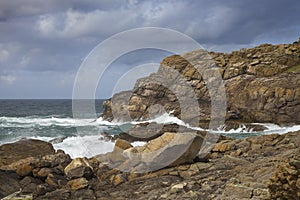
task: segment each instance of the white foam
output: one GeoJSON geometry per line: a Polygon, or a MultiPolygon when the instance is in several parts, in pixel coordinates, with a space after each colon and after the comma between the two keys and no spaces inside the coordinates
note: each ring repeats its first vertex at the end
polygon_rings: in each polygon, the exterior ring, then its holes
{"type": "Polygon", "coordinates": [[[213,133],[226,134],[232,134],[236,133],[234,134],[243,133],[251,133],[255,132],[253,130],[253,128],[249,128],[247,127],[243,124],[242,124],[240,125],[239,126],[239,127],[235,129],[234,128],[229,130],[226,130],[226,126],[222,126],[218,128],[218,129],[214,131],[209,131],[213,133]]]}
{"type": "Polygon", "coordinates": [[[136,142],[132,142],[131,145],[135,147],[136,146],[142,146],[146,144],[146,142],[138,141],[134,141],[136,142]]]}
{"type": "Polygon", "coordinates": [[[65,151],[65,153],[68,153],[72,158],[79,157],[88,157],[88,158],[96,155],[105,153],[110,152],[113,150],[114,144],[113,142],[101,140],[100,137],[101,136],[97,136],[93,135],[95,136],[87,136],[79,137],[81,136],[75,137],[69,137],[64,140],[60,143],[56,144],[53,145],[55,149],[61,149],[65,151]]]}
{"type": "MultiPolygon", "coordinates": [[[[101,136],[85,136],[81,137],[69,137],[65,139],[62,143],[55,144],[53,145],[55,149],[61,149],[68,153],[72,158],[79,157],[91,157],[95,155],[110,152],[112,151],[114,146],[114,142],[101,140],[100,139],[101,136]]],[[[264,126],[268,129],[259,133],[262,135],[265,134],[270,134],[275,133],[284,134],[286,133],[300,130],[300,125],[297,125],[289,127],[281,127],[277,125],[273,124],[259,124],[264,126]]],[[[245,125],[241,125],[238,129],[232,129],[228,131],[222,130],[215,131],[213,132],[224,134],[229,134],[236,133],[234,134],[245,133],[256,133],[251,129],[247,129],[245,125]]],[[[147,143],[138,141],[131,143],[134,146],[142,146],[147,143]]],[[[37,138],[47,141],[51,139],[43,138],[37,138]]]]}
{"type": "Polygon", "coordinates": [[[130,123],[128,122],[120,122],[112,121],[112,122],[104,120],[102,119],[104,118],[100,117],[95,121],[98,125],[111,126],[116,126],[121,125],[126,123],[130,123]]]}
{"type": "Polygon", "coordinates": [[[267,128],[267,129],[263,131],[263,134],[274,134],[272,133],[284,134],[289,132],[293,132],[298,131],[300,130],[300,125],[286,126],[280,126],[275,124],[267,123],[269,124],[255,123],[254,124],[262,125],[267,128]]]}
{"type": "MultiPolygon", "coordinates": [[[[63,140],[61,143],[53,144],[53,146],[56,150],[61,149],[63,150],[73,158],[80,157],[87,157],[89,158],[96,155],[105,153],[110,152],[114,149],[115,142],[101,140],[102,137],[98,135],[93,135],[91,136],[85,136],[81,137],[79,136],[73,137],[69,137],[63,140]]],[[[30,137],[30,139],[36,139],[46,141],[48,142],[55,138],[47,137],[30,137]]],[[[139,141],[133,142],[132,141],[132,146],[142,146],[147,143],[146,142],[139,141]]]]}
{"type": "Polygon", "coordinates": [[[48,117],[44,117],[34,116],[30,116],[28,117],[0,117],[0,127],[8,128],[13,127],[27,128],[39,126],[44,127],[52,126],[52,125],[64,127],[77,126],[77,127],[84,126],[94,126],[98,124],[92,121],[96,121],[92,119],[78,119],[68,118],[48,117]]]}
{"type": "MultiPolygon", "coordinates": [[[[85,119],[75,120],[72,118],[46,117],[33,116],[29,117],[0,117],[0,127],[18,127],[29,128],[33,127],[36,128],[36,125],[42,126],[49,126],[53,125],[66,127],[70,126],[72,127],[89,126],[106,127],[108,128],[122,125],[130,123],[131,124],[149,123],[154,122],[160,124],[173,124],[173,123],[196,130],[205,131],[209,131],[213,133],[230,134],[240,134],[255,133],[259,135],[270,134],[275,133],[284,134],[286,133],[300,130],[300,125],[296,125],[287,127],[280,126],[273,124],[255,124],[265,126],[267,130],[256,132],[248,128],[244,125],[242,125],[236,129],[233,129],[226,131],[225,127],[221,127],[217,130],[213,131],[207,129],[203,129],[199,127],[193,127],[174,116],[170,113],[164,113],[164,114],[156,117],[150,120],[127,122],[111,122],[103,120],[103,118],[98,118],[97,120],[89,119],[85,119]]],[[[60,143],[53,145],[55,149],[62,149],[72,157],[91,157],[95,155],[113,151],[114,143],[109,141],[100,140],[101,136],[94,134],[92,135],[87,135],[68,137],[60,143]]],[[[47,141],[54,139],[53,137],[38,137],[32,136],[31,138],[47,141]]],[[[17,140],[21,139],[21,136],[17,138],[11,138],[5,141],[0,141],[0,144],[17,141],[17,140]]],[[[145,142],[133,142],[132,146],[141,146],[145,144],[145,142]]],[[[13,134],[10,131],[9,134],[13,134]]]]}
{"type": "Polygon", "coordinates": [[[172,111],[169,113],[165,113],[152,119],[148,120],[140,121],[122,122],[118,122],[112,121],[113,122],[106,121],[101,118],[97,119],[97,123],[99,123],[99,125],[118,126],[125,124],[133,124],[135,125],[145,123],[152,123],[152,122],[160,124],[177,124],[194,130],[201,131],[208,131],[212,133],[229,134],[240,134],[238,133],[244,134],[249,133],[266,134],[270,134],[275,133],[284,134],[286,133],[300,130],[300,125],[288,126],[287,127],[279,126],[275,124],[267,123],[269,124],[257,123],[251,123],[254,125],[261,125],[267,128],[265,129],[267,130],[256,132],[251,128],[247,127],[243,124],[241,124],[238,128],[234,129],[226,130],[226,126],[219,127],[217,130],[204,129],[199,127],[195,127],[190,125],[189,124],[184,122],[180,119],[172,115],[172,111]]]}
{"type": "Polygon", "coordinates": [[[176,124],[190,128],[196,130],[202,130],[200,131],[206,130],[199,127],[193,127],[189,125],[190,124],[184,122],[180,119],[170,114],[174,113],[172,111],[169,113],[165,113],[152,119],[147,120],[135,121],[128,121],[124,122],[114,121],[111,122],[103,120],[103,118],[101,117],[97,119],[97,123],[99,123],[99,125],[118,126],[120,126],[126,124],[131,124],[135,125],[139,124],[148,123],[167,124],[176,124]]]}

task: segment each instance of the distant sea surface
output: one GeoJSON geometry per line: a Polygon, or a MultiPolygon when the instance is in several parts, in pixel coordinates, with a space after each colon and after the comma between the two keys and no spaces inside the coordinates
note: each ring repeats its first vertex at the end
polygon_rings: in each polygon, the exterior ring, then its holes
{"type": "MultiPolygon", "coordinates": [[[[50,137],[50,138],[66,136],[68,137],[77,135],[76,128],[73,118],[72,109],[72,100],[0,100],[0,143],[7,142],[11,140],[19,139],[29,137],[50,137]]],[[[102,112],[102,104],[103,100],[95,100],[96,113],[99,117],[102,112]]]]}
{"type": "MultiPolygon", "coordinates": [[[[100,116],[103,111],[102,104],[103,100],[79,100],[82,101],[93,101],[95,104],[96,119],[83,118],[75,122],[72,111],[72,100],[0,100],[0,145],[6,143],[13,142],[25,138],[31,138],[40,139],[45,141],[49,141],[62,138],[61,142],[54,142],[54,148],[59,149],[63,149],[73,157],[84,156],[90,157],[96,154],[108,152],[113,149],[114,143],[110,141],[104,141],[101,132],[106,132],[110,134],[117,134],[121,132],[120,127],[129,125],[136,122],[130,122],[120,123],[103,121],[100,116]]],[[[227,136],[238,138],[256,135],[275,133],[285,133],[291,131],[300,130],[300,126],[298,125],[291,127],[282,127],[272,124],[265,124],[267,130],[263,132],[254,132],[241,127],[235,130],[225,131],[220,128],[219,133],[229,135],[227,136]]],[[[151,121],[164,124],[175,123],[188,126],[177,118],[169,114],[165,114],[154,119],[151,121]]],[[[134,145],[139,145],[139,142],[134,145]]]]}

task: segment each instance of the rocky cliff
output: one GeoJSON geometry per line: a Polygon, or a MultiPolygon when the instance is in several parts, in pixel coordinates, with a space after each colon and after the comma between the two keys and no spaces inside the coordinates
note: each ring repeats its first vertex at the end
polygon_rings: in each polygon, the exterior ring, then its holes
{"type": "Polygon", "coordinates": [[[116,94],[110,99],[103,103],[105,110],[103,115],[104,119],[111,120],[135,120],[146,119],[162,111],[152,106],[159,105],[167,112],[174,111],[173,114],[179,118],[182,118],[182,112],[185,111],[184,121],[189,122],[196,118],[201,118],[196,122],[201,126],[206,126],[211,119],[211,99],[216,98],[212,92],[208,90],[207,83],[203,77],[189,61],[193,60],[204,66],[206,71],[216,67],[223,81],[226,92],[226,101],[227,105],[226,123],[268,122],[280,124],[292,123],[300,124],[300,118],[299,116],[300,108],[300,38],[299,41],[289,44],[272,45],[268,44],[261,45],[254,48],[244,49],[230,53],[222,53],[208,52],[214,64],[207,67],[207,62],[203,62],[203,51],[197,51],[191,52],[181,56],[175,55],[166,58],[162,61],[158,72],[152,74],[148,77],[138,80],[133,90],[116,94]],[[186,92],[192,88],[192,97],[197,100],[198,104],[197,106],[187,103],[181,104],[181,97],[191,95],[186,92]],[[170,72],[166,69],[172,69],[179,73],[179,76],[171,77],[170,72]],[[200,111],[199,116],[194,116],[193,111],[198,106],[200,111]],[[172,79],[168,85],[162,83],[172,79]],[[178,79],[184,76],[184,81],[178,79]]]}

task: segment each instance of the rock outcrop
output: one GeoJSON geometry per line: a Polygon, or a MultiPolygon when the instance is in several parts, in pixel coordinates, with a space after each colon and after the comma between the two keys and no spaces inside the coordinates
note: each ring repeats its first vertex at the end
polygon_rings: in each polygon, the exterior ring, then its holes
{"type": "MultiPolygon", "coordinates": [[[[133,90],[116,94],[110,99],[103,103],[105,110],[102,118],[109,120],[137,120],[150,118],[158,114],[163,111],[172,112],[176,116],[186,122],[190,122],[196,119],[196,126],[206,127],[211,118],[211,98],[217,98],[213,91],[209,91],[207,85],[208,78],[204,78],[189,61],[196,63],[204,69],[200,72],[206,73],[212,69],[217,69],[225,85],[227,106],[226,123],[237,123],[258,122],[284,124],[289,123],[300,123],[299,114],[300,110],[300,40],[292,44],[287,44],[275,45],[265,44],[254,48],[244,49],[229,54],[223,53],[208,52],[213,62],[207,61],[207,56],[203,56],[203,51],[196,51],[185,54],[181,56],[177,55],[168,57],[163,60],[157,73],[152,74],[148,77],[144,78],[138,80],[133,90]],[[198,105],[191,104],[185,99],[180,101],[188,96],[197,100],[198,105]],[[195,116],[195,109],[199,107],[200,114],[195,116]]],[[[214,72],[209,72],[207,76],[216,77],[214,72]]]]}
{"type": "MultiPolygon", "coordinates": [[[[60,150],[51,155],[46,155],[31,163],[32,167],[32,173],[22,176],[17,174],[15,170],[8,171],[0,170],[0,198],[7,196],[11,199],[15,197],[26,199],[151,199],[230,199],[300,199],[300,192],[300,160],[299,156],[300,142],[300,131],[282,135],[276,134],[238,139],[233,139],[222,137],[206,157],[206,162],[199,162],[197,158],[191,163],[181,162],[153,172],[138,173],[111,168],[108,163],[94,157],[89,159],[85,158],[77,158],[72,161],[69,156],[60,150]],[[77,176],[70,175],[77,170],[77,176]],[[86,171],[87,167],[90,170],[87,177],[86,171]]],[[[165,144],[157,142],[158,138],[149,142],[142,149],[154,150],[161,147],[166,150],[165,144]]],[[[175,137],[174,133],[165,133],[163,137],[166,141],[175,137]]],[[[198,148],[195,144],[187,156],[189,161],[195,154],[190,152],[198,148]]],[[[126,146],[122,152],[137,150],[137,147],[126,146]]],[[[6,144],[19,148],[20,143],[6,144]]],[[[8,156],[9,149],[7,145],[3,152],[8,156]]],[[[109,160],[111,155],[102,155],[109,160]]],[[[128,162],[122,164],[128,166],[132,163],[128,162]]],[[[121,155],[119,150],[117,155],[121,155]]]]}

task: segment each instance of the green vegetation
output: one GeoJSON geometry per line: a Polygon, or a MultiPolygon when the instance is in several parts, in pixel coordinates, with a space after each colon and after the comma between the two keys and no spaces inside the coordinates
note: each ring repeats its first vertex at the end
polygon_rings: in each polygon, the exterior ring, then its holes
{"type": "Polygon", "coordinates": [[[292,67],[291,67],[286,70],[286,72],[291,73],[295,73],[300,72],[300,64],[297,65],[292,67]]]}

